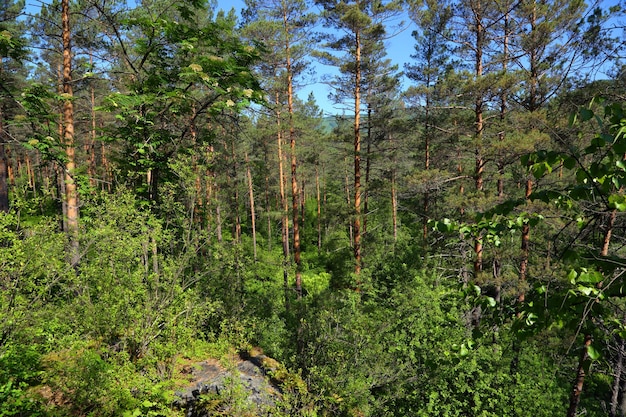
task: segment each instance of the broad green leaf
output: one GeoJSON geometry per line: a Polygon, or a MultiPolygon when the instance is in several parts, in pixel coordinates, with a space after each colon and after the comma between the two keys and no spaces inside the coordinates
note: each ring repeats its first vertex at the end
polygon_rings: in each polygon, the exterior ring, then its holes
{"type": "Polygon", "coordinates": [[[571,270],[568,274],[567,279],[568,277],[569,282],[573,285],[576,283],[576,279],[578,275],[577,271],[575,270],[571,270]]]}
{"type": "Polygon", "coordinates": [[[600,359],[602,355],[601,356],[601,351],[595,348],[594,345],[589,345],[587,349],[587,353],[590,359],[595,360],[593,361],[600,359]]]}
{"type": "Polygon", "coordinates": [[[572,157],[567,157],[569,158],[565,158],[563,162],[563,166],[567,169],[573,169],[576,165],[576,159],[572,157]]]}
{"type": "Polygon", "coordinates": [[[626,195],[614,194],[609,196],[608,200],[610,208],[615,209],[621,212],[626,211],[626,195]]]}
{"type": "Polygon", "coordinates": [[[581,120],[583,121],[587,121],[594,117],[594,113],[592,110],[584,108],[581,108],[580,110],[581,120]]]}
{"type": "Polygon", "coordinates": [[[592,271],[585,271],[581,272],[578,278],[577,282],[590,283],[597,283],[602,282],[603,278],[602,274],[598,271],[590,270],[592,271]]]}

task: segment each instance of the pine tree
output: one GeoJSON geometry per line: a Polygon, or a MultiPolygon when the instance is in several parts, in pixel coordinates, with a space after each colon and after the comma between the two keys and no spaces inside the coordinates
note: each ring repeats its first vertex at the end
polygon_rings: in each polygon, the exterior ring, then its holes
{"type": "Polygon", "coordinates": [[[352,103],[351,108],[354,114],[353,125],[353,159],[354,173],[353,190],[354,198],[352,228],[353,232],[353,249],[355,265],[355,274],[359,274],[362,267],[362,198],[361,147],[362,143],[361,132],[361,116],[364,91],[364,52],[374,44],[382,42],[386,35],[385,23],[395,18],[400,10],[400,2],[392,1],[385,4],[369,1],[352,1],[348,2],[332,0],[319,0],[315,3],[323,8],[324,26],[346,34],[339,36],[327,34],[325,47],[330,51],[334,51],[338,56],[331,52],[319,53],[324,62],[338,67],[344,76],[335,79],[336,101],[344,101],[349,95],[352,103]]]}
{"type": "Polygon", "coordinates": [[[10,135],[7,124],[11,113],[15,113],[18,107],[17,95],[17,75],[23,68],[21,60],[25,57],[26,51],[24,47],[23,26],[16,21],[23,8],[23,2],[18,3],[11,0],[0,1],[0,130],[0,211],[9,212],[9,180],[8,176],[9,168],[6,146],[9,141],[10,135]]]}
{"type": "MultiPolygon", "coordinates": [[[[274,1],[261,4],[254,1],[247,1],[248,10],[243,14],[248,16],[246,31],[250,36],[257,36],[266,41],[269,50],[268,59],[261,67],[261,74],[267,78],[266,82],[274,92],[278,124],[282,106],[286,107],[287,119],[286,133],[288,140],[290,152],[289,162],[291,175],[293,246],[294,261],[296,265],[295,282],[295,290],[297,298],[302,298],[301,225],[301,208],[298,178],[297,135],[294,118],[295,111],[294,107],[295,93],[298,79],[307,68],[307,51],[311,44],[310,32],[315,20],[315,16],[307,12],[308,4],[302,0],[274,1]]],[[[282,154],[282,143],[279,143],[279,150],[282,154]]],[[[278,163],[282,171],[282,158],[278,163]]],[[[279,142],[283,141],[280,133],[279,142]]],[[[283,256],[287,256],[286,249],[283,256]]]]}

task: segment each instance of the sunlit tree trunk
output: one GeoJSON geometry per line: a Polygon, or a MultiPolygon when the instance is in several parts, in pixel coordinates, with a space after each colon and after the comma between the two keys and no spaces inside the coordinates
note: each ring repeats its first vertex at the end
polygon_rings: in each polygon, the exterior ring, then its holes
{"type": "Polygon", "coordinates": [[[74,179],[75,169],[74,118],[73,96],[72,83],[72,64],[71,41],[69,0],[61,0],[62,16],[63,67],[63,93],[64,97],[63,114],[63,138],[66,154],[66,163],[64,172],[65,192],[65,197],[67,205],[67,228],[70,244],[70,258],[73,265],[77,264],[79,259],[78,224],[78,217],[79,216],[77,186],[74,179]]]}
{"type": "MultiPolygon", "coordinates": [[[[279,190],[282,215],[281,230],[281,235],[283,254],[283,276],[285,296],[285,304],[288,309],[289,303],[289,281],[288,277],[289,249],[289,232],[288,205],[285,190],[284,159],[282,148],[283,144],[281,118],[281,114],[278,109],[276,113],[277,133],[277,147],[279,175],[279,190]]],[[[277,108],[281,105],[278,91],[275,97],[275,101],[277,108]]]]}
{"type": "Polygon", "coordinates": [[[567,417],[576,417],[577,413],[577,410],[586,375],[584,363],[588,360],[588,349],[592,341],[591,335],[585,335],[584,341],[578,364],[576,377],[570,397],[570,403],[567,414],[567,417]]]}
{"type": "Polygon", "coordinates": [[[291,181],[292,201],[293,231],[293,241],[294,261],[296,266],[295,279],[295,290],[298,299],[302,298],[302,287],[301,274],[302,270],[301,261],[300,238],[300,208],[297,173],[296,135],[294,121],[293,92],[293,73],[291,59],[291,50],[289,38],[289,28],[287,12],[285,8],[284,15],[284,28],[287,35],[285,44],[286,62],[287,84],[287,98],[289,118],[289,137],[291,157],[291,181]]]}
{"type": "MultiPolygon", "coordinates": [[[[620,337],[618,336],[618,342],[616,346],[617,351],[617,355],[613,373],[613,378],[612,393],[609,412],[609,417],[616,417],[618,414],[619,396],[623,381],[622,376],[625,356],[626,342],[620,337]]],[[[622,318],[622,323],[626,323],[626,313],[622,318]]],[[[623,393],[622,392],[622,397],[626,397],[623,393]]],[[[624,415],[624,410],[622,410],[622,415],[624,415]]]]}
{"type": "MultiPolygon", "coordinates": [[[[90,186],[95,188],[96,184],[96,156],[95,151],[96,135],[96,128],[97,124],[96,119],[95,90],[94,82],[90,82],[90,113],[91,123],[90,140],[85,141],[85,149],[87,157],[87,170],[90,186]]],[[[93,66],[93,54],[89,54],[90,65],[93,66]]]]}
{"type": "Polygon", "coordinates": [[[253,251],[254,260],[256,263],[257,257],[257,250],[256,227],[256,218],[254,196],[252,176],[251,174],[249,158],[247,152],[245,155],[246,167],[246,171],[248,183],[248,188],[250,208],[251,224],[252,229],[253,251]]]}
{"type": "MultiPolygon", "coordinates": [[[[475,143],[475,165],[474,178],[476,191],[482,192],[484,186],[483,181],[484,167],[485,163],[482,152],[482,147],[484,124],[483,116],[484,104],[484,98],[482,92],[478,92],[474,104],[475,128],[474,137],[475,143]]],[[[483,58],[485,39],[485,28],[482,22],[482,14],[481,3],[477,2],[472,9],[474,15],[475,45],[475,78],[480,79],[483,75],[483,58]]],[[[474,276],[476,277],[482,272],[483,266],[483,243],[482,236],[479,235],[474,238],[474,251],[475,255],[474,268],[474,276]]]]}
{"type": "MultiPolygon", "coordinates": [[[[271,252],[272,248],[272,222],[271,215],[270,192],[270,186],[269,173],[265,177],[265,208],[267,215],[267,248],[268,252],[271,252]]],[[[267,164],[267,152],[266,154],[266,166],[267,164]]]]}
{"type": "Polygon", "coordinates": [[[370,181],[371,157],[372,125],[372,111],[371,106],[372,105],[368,104],[367,109],[367,135],[365,170],[365,188],[363,192],[363,210],[364,214],[363,219],[362,234],[367,236],[367,220],[368,216],[369,194],[368,190],[370,181]]]}
{"type": "Polygon", "coordinates": [[[355,34],[355,49],[354,56],[355,60],[354,89],[354,180],[354,224],[353,228],[354,238],[354,243],[355,273],[359,274],[361,270],[361,196],[361,170],[360,166],[361,160],[361,143],[360,120],[361,90],[361,35],[358,30],[355,34]]]}
{"type": "Polygon", "coordinates": [[[0,105],[0,211],[5,212],[9,211],[8,177],[8,161],[7,156],[5,150],[5,142],[6,144],[4,128],[2,107],[0,105]]]}
{"type": "Polygon", "coordinates": [[[397,208],[398,204],[397,200],[396,179],[396,173],[395,168],[392,168],[391,177],[391,192],[392,214],[392,218],[393,236],[394,242],[397,242],[397,208]]]}

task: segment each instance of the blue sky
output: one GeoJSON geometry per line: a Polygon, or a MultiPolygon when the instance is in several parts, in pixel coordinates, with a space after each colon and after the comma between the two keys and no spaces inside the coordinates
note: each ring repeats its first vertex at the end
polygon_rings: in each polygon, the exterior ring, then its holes
{"type": "MultiPolygon", "coordinates": [[[[316,75],[317,81],[303,87],[298,92],[298,96],[305,101],[312,91],[319,107],[326,112],[332,114],[341,113],[344,108],[339,105],[335,106],[328,98],[330,91],[329,87],[319,81],[326,75],[331,75],[336,73],[336,68],[325,66],[314,62],[313,65],[316,75]]],[[[405,63],[411,61],[410,55],[414,52],[414,40],[411,35],[413,27],[409,26],[410,20],[406,16],[405,21],[406,29],[387,42],[387,54],[394,64],[398,65],[401,72],[405,63]]],[[[218,0],[218,9],[222,9],[226,11],[233,9],[238,13],[245,7],[243,0],[218,0]]]]}

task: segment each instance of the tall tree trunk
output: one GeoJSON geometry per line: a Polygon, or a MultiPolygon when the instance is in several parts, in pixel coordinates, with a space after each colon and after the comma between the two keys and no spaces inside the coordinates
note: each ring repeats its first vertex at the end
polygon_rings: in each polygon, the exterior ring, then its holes
{"type": "Polygon", "coordinates": [[[64,97],[63,114],[63,136],[66,153],[66,163],[64,175],[65,179],[65,197],[67,204],[67,228],[70,244],[70,258],[72,265],[77,265],[79,258],[78,223],[78,217],[79,216],[77,186],[74,179],[75,167],[74,118],[72,79],[72,64],[71,41],[69,0],[61,0],[62,18],[63,65],[63,93],[64,97]]]}
{"type": "Polygon", "coordinates": [[[604,257],[608,256],[609,251],[609,247],[616,218],[617,210],[613,209],[608,215],[608,221],[604,236],[603,243],[600,254],[604,257]]]}
{"type": "MultiPolygon", "coordinates": [[[[7,154],[5,150],[5,144],[7,143],[6,136],[4,129],[4,110],[2,105],[0,102],[0,211],[5,212],[9,212],[9,198],[8,187],[9,167],[7,154]]],[[[0,57],[0,76],[2,75],[3,67],[2,59],[0,57]]]]}
{"type": "Polygon", "coordinates": [[[282,150],[283,142],[282,134],[281,113],[279,109],[281,105],[278,91],[275,96],[275,101],[277,108],[276,114],[277,132],[277,145],[279,176],[279,188],[281,208],[282,213],[281,232],[283,255],[283,275],[285,298],[285,303],[286,309],[289,309],[289,281],[288,274],[289,252],[289,230],[288,207],[285,190],[284,159],[282,150]]]}
{"type": "Polygon", "coordinates": [[[250,208],[251,224],[252,229],[253,251],[254,261],[257,262],[257,250],[256,227],[256,223],[255,216],[256,218],[254,199],[253,183],[252,178],[249,160],[247,152],[246,151],[245,157],[246,165],[246,169],[248,184],[248,188],[250,208]]]}
{"type": "MultiPolygon", "coordinates": [[[[483,116],[484,104],[484,96],[482,91],[477,91],[474,106],[474,122],[475,126],[474,138],[475,168],[474,172],[475,188],[477,192],[482,193],[484,186],[484,167],[485,163],[483,155],[482,147],[484,124],[483,116]]],[[[474,18],[475,43],[474,47],[475,59],[475,77],[478,81],[483,75],[483,58],[485,39],[485,28],[482,21],[482,10],[480,0],[472,6],[474,18]]],[[[478,235],[474,237],[474,276],[476,277],[482,272],[483,266],[483,239],[479,231],[478,235]]]]}
{"type": "MultiPolygon", "coordinates": [[[[522,258],[520,264],[520,272],[519,279],[521,287],[523,288],[526,284],[529,256],[530,226],[527,221],[522,225],[521,240],[521,244],[522,258]]],[[[528,204],[530,202],[530,195],[532,194],[533,184],[532,179],[528,178],[526,182],[525,191],[525,198],[528,204]]],[[[524,303],[525,299],[525,291],[522,289],[518,297],[519,303],[524,303]]]]}
{"type": "MultiPolygon", "coordinates": [[[[267,249],[270,253],[272,249],[272,220],[271,215],[270,192],[270,187],[269,174],[266,174],[265,179],[265,208],[267,215],[267,249]]],[[[267,153],[266,156],[266,166],[268,166],[267,161],[267,153]]]]}
{"type": "Polygon", "coordinates": [[[396,179],[396,175],[395,168],[392,168],[391,177],[391,192],[392,214],[392,219],[393,235],[394,243],[397,242],[397,200],[396,179]]]}
{"type": "Polygon", "coordinates": [[[317,162],[315,167],[316,185],[316,190],[317,212],[317,219],[318,249],[318,256],[321,252],[322,244],[321,209],[321,199],[320,186],[319,169],[319,165],[317,162]]]}
{"type": "MultiPolygon", "coordinates": [[[[502,70],[505,74],[508,69],[510,27],[509,4],[505,2],[506,11],[504,17],[504,32],[503,47],[502,70]]],[[[504,160],[500,160],[497,165],[498,166],[497,194],[499,199],[504,199],[504,172],[505,164],[504,160]]],[[[504,129],[504,122],[508,106],[507,97],[507,90],[503,87],[500,92],[500,110],[499,119],[503,126],[500,128],[504,129]]],[[[498,135],[498,140],[503,144],[505,137],[505,133],[503,129],[498,135]]]]}
{"type": "Polygon", "coordinates": [[[101,155],[102,165],[104,169],[104,174],[102,190],[104,191],[105,189],[111,193],[113,179],[111,171],[106,153],[106,147],[103,141],[101,144],[101,155]]]}
{"type": "Polygon", "coordinates": [[[232,138],[231,143],[231,152],[232,164],[233,176],[232,174],[233,182],[233,190],[234,194],[233,201],[233,212],[234,216],[233,233],[234,238],[236,243],[240,244],[241,242],[242,231],[241,230],[241,219],[239,199],[239,182],[237,178],[238,168],[236,157],[235,142],[234,138],[232,138]]]}
{"type": "MultiPolygon", "coordinates": [[[[427,171],[430,169],[430,107],[431,102],[430,97],[430,90],[426,94],[425,112],[424,133],[424,170],[427,171]]],[[[423,233],[424,245],[428,235],[428,229],[430,197],[429,191],[427,188],[424,194],[423,209],[423,233]]],[[[431,86],[431,76],[429,71],[426,82],[429,90],[431,86]]],[[[429,69],[431,66],[429,62],[429,69]]]]}
{"type": "MultiPolygon", "coordinates": [[[[90,186],[93,187],[97,186],[96,179],[96,159],[95,155],[96,129],[97,124],[96,119],[95,90],[93,82],[90,82],[90,105],[91,129],[90,140],[85,141],[85,148],[88,162],[87,167],[90,186]]],[[[89,57],[90,65],[93,66],[93,56],[90,51],[89,57]]]]}
{"type": "MultiPolygon", "coordinates": [[[[345,157],[344,159],[345,177],[345,190],[346,194],[347,206],[349,208],[351,204],[350,188],[349,183],[349,174],[347,169],[348,165],[345,157]]],[[[354,247],[354,234],[353,229],[354,223],[351,221],[348,222],[349,236],[350,242],[354,247]]]]}
{"type": "MultiPolygon", "coordinates": [[[[583,348],[579,361],[576,378],[572,392],[570,396],[570,408],[569,406],[567,417],[576,417],[577,409],[584,384],[585,378],[585,363],[589,358],[588,349],[592,341],[592,336],[586,333],[584,341],[583,348]]],[[[605,231],[602,247],[600,251],[600,256],[604,257],[608,256],[610,243],[615,219],[615,209],[610,215],[609,222],[605,231]]],[[[615,375],[616,381],[614,385],[619,386],[619,378],[621,378],[621,369],[620,371],[620,375],[615,375]]]]}
{"type": "Polygon", "coordinates": [[[9,211],[8,177],[8,161],[5,149],[6,140],[5,137],[3,118],[3,110],[0,104],[0,211],[5,212],[9,211]]]}
{"type": "Polygon", "coordinates": [[[570,404],[567,413],[567,417],[576,417],[578,405],[579,403],[586,375],[585,370],[585,363],[589,358],[588,353],[588,349],[592,341],[591,335],[586,334],[584,339],[583,348],[579,360],[576,377],[570,397],[570,404]]]}
{"type": "Polygon", "coordinates": [[[360,167],[361,157],[360,107],[361,103],[361,35],[358,30],[355,34],[355,50],[354,54],[355,60],[354,113],[354,225],[353,229],[354,237],[354,244],[355,272],[358,276],[361,270],[361,171],[360,167]]]}
{"type": "Polygon", "coordinates": [[[300,207],[297,174],[296,134],[295,132],[293,98],[293,73],[291,57],[290,37],[287,10],[284,8],[283,20],[286,37],[285,47],[286,57],[287,91],[287,99],[289,118],[289,132],[291,160],[291,182],[292,200],[293,230],[293,241],[294,261],[296,266],[295,279],[295,290],[298,299],[302,298],[302,288],[301,275],[302,269],[301,260],[300,237],[300,207]]]}
{"type": "MultiPolygon", "coordinates": [[[[617,353],[616,362],[614,368],[612,391],[609,414],[610,417],[617,417],[620,390],[622,386],[622,379],[625,355],[626,343],[621,337],[617,336],[617,353]]],[[[622,323],[626,323],[626,312],[622,319],[622,323]]],[[[623,393],[622,392],[622,397],[626,397],[623,393]]]]}
{"type": "Polygon", "coordinates": [[[372,111],[371,106],[372,105],[368,104],[367,113],[367,140],[366,149],[365,184],[365,188],[363,192],[363,213],[364,211],[363,221],[362,234],[367,236],[367,220],[368,216],[369,194],[368,190],[369,190],[370,173],[371,165],[371,123],[372,111]]]}

